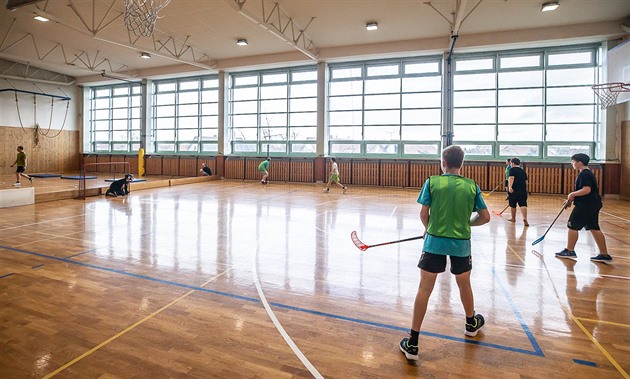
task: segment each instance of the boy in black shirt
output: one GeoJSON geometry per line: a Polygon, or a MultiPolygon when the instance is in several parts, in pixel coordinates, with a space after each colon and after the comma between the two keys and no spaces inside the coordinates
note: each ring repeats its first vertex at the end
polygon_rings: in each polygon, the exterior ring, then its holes
{"type": "Polygon", "coordinates": [[[210,168],[208,167],[207,167],[206,163],[202,163],[202,169],[200,169],[200,172],[204,173],[202,174],[208,176],[212,176],[212,172],[210,168]]]}
{"type": "Polygon", "coordinates": [[[133,174],[126,174],[124,178],[114,181],[110,186],[106,193],[107,196],[122,196],[126,195],[130,192],[129,188],[129,184],[133,179],[133,174]]]}
{"type": "Polygon", "coordinates": [[[596,178],[587,166],[591,158],[587,155],[579,152],[571,157],[573,168],[580,171],[575,181],[575,190],[567,195],[566,207],[570,207],[572,202],[575,205],[567,223],[568,233],[567,247],[563,250],[555,254],[556,257],[576,260],[577,256],[574,250],[576,244],[579,236],[578,232],[583,228],[590,231],[598,247],[600,254],[589,259],[594,262],[612,263],[612,257],[608,254],[605,237],[601,231],[598,222],[598,218],[599,212],[602,207],[602,202],[600,197],[596,178]]]}
{"type": "Polygon", "coordinates": [[[511,218],[507,220],[514,223],[516,219],[516,204],[520,207],[523,218],[524,226],[529,226],[527,219],[527,198],[528,196],[526,183],[528,179],[526,172],[520,167],[521,162],[519,158],[511,158],[511,167],[508,176],[508,197],[511,215],[511,218]]]}

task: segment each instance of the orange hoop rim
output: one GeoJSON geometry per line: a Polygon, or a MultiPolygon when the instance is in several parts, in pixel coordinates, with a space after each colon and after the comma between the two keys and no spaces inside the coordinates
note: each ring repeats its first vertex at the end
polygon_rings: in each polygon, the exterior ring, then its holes
{"type": "Polygon", "coordinates": [[[608,90],[614,92],[630,92],[630,83],[614,82],[610,82],[612,83],[605,83],[593,85],[590,87],[594,90],[608,90]]]}

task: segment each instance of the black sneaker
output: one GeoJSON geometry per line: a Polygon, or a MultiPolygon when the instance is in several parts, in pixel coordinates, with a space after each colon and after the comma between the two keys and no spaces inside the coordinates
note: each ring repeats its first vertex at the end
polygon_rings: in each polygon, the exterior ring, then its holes
{"type": "Polygon", "coordinates": [[[609,255],[605,255],[599,254],[599,255],[592,257],[589,259],[593,262],[599,262],[609,264],[611,264],[613,260],[611,256],[609,255]]]}
{"type": "Polygon", "coordinates": [[[561,251],[557,253],[555,253],[555,256],[558,258],[568,259],[577,260],[577,256],[575,252],[576,251],[570,251],[566,248],[561,251]]]}
{"type": "Polygon", "coordinates": [[[31,177],[29,177],[28,180],[32,183],[33,182],[33,178],[31,177]]]}
{"type": "Polygon", "coordinates": [[[418,350],[418,346],[414,346],[409,344],[409,338],[403,338],[400,342],[399,347],[408,360],[417,360],[419,359],[418,350]]]}
{"type": "Polygon", "coordinates": [[[478,331],[482,329],[485,323],[484,317],[483,316],[479,314],[475,314],[474,317],[474,324],[470,324],[466,322],[465,329],[465,335],[467,336],[474,337],[477,335],[478,331]]]}

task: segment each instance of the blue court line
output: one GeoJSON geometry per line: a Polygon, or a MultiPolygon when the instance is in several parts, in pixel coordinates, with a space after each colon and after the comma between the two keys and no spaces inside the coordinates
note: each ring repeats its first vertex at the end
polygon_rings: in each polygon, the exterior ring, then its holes
{"type": "Polygon", "coordinates": [[[40,265],[33,266],[32,269],[38,268],[44,266],[44,264],[40,264],[40,265]]]}
{"type": "Polygon", "coordinates": [[[493,276],[498,284],[512,309],[520,324],[523,330],[527,336],[534,349],[538,354],[536,355],[545,356],[541,349],[532,333],[522,317],[518,309],[512,300],[507,290],[497,274],[493,266],[492,270],[493,276]]]}
{"type": "Polygon", "coordinates": [[[2,275],[1,274],[0,279],[3,278],[13,275],[13,273],[7,273],[9,274],[2,275]]]}
{"type": "MultiPolygon", "coordinates": [[[[73,264],[137,278],[155,282],[222,296],[234,299],[242,300],[254,303],[261,303],[260,299],[223,292],[177,282],[147,276],[76,261],[66,258],[52,256],[48,255],[0,245],[0,249],[4,249],[73,264]]],[[[467,339],[429,332],[423,331],[420,334],[437,338],[460,342],[530,355],[539,356],[544,356],[538,345],[526,326],[518,314],[522,325],[525,326],[526,331],[535,350],[534,351],[497,344],[467,339]]],[[[354,318],[298,307],[290,306],[285,304],[272,302],[271,305],[281,308],[330,318],[393,330],[408,332],[407,328],[354,318]]]]}
{"type": "Polygon", "coordinates": [[[584,365],[593,367],[597,367],[597,365],[595,362],[587,361],[575,358],[572,360],[576,363],[584,365]]]}

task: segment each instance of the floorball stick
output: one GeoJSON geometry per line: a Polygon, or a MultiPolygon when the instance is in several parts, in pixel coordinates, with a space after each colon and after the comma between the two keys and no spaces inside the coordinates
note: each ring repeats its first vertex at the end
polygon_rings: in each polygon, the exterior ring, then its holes
{"type": "Polygon", "coordinates": [[[532,246],[533,246],[539,243],[544,239],[546,235],[559,217],[562,213],[568,206],[568,201],[565,201],[562,206],[562,207],[560,211],[548,228],[544,234],[533,242],[532,241],[532,246]]]}
{"type": "Polygon", "coordinates": [[[424,235],[420,236],[414,237],[398,240],[375,244],[373,245],[367,245],[360,241],[357,235],[356,231],[352,231],[351,234],[351,238],[356,247],[363,251],[367,250],[369,248],[380,246],[415,240],[422,239],[424,238],[424,235]]]}

